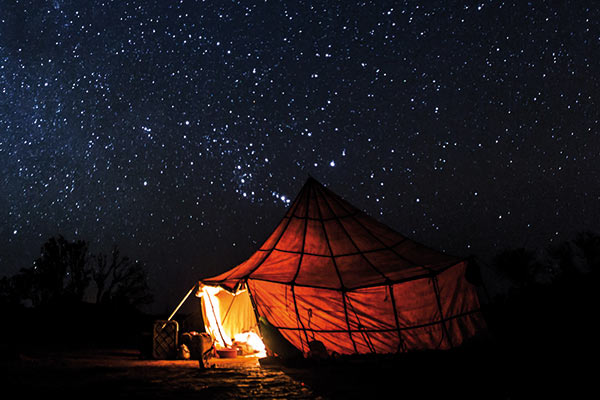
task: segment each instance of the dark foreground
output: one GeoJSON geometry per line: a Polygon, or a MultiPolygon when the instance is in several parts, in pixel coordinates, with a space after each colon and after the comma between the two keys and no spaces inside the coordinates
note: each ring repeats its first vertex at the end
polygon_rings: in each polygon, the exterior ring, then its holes
{"type": "MultiPolygon", "coordinates": [[[[117,398],[164,399],[257,399],[261,398],[310,399],[366,399],[389,398],[418,399],[577,399],[594,397],[597,376],[595,362],[596,337],[594,300],[597,286],[591,279],[572,287],[578,289],[544,294],[547,289],[531,291],[488,309],[487,320],[491,333],[489,338],[452,351],[412,353],[395,356],[369,356],[269,367],[230,365],[204,371],[200,370],[196,361],[157,361],[148,359],[148,334],[139,335],[157,319],[84,305],[82,309],[61,307],[55,312],[47,309],[20,309],[2,313],[6,324],[0,331],[0,386],[4,393],[19,393],[6,398],[30,398],[34,396],[69,395],[108,399],[117,398]]],[[[189,327],[182,323],[182,331],[190,331],[189,327]]]]}
{"type": "Polygon", "coordinates": [[[34,396],[63,395],[83,396],[97,398],[192,399],[239,399],[272,398],[309,399],[317,397],[303,383],[294,380],[279,370],[273,369],[262,369],[257,364],[235,365],[210,369],[203,371],[199,369],[197,361],[181,361],[141,360],[137,351],[127,350],[80,350],[75,352],[65,351],[23,355],[18,359],[4,364],[0,370],[4,393],[18,393],[20,398],[29,398],[34,396]]]}
{"type": "Polygon", "coordinates": [[[583,374],[576,373],[581,366],[573,362],[584,362],[584,358],[567,360],[562,364],[549,353],[546,358],[539,354],[534,358],[509,359],[498,353],[475,351],[469,353],[415,354],[398,359],[390,358],[352,359],[303,365],[261,367],[255,363],[224,365],[203,371],[198,368],[197,361],[174,361],[142,360],[137,350],[80,350],[76,351],[31,352],[9,361],[3,360],[0,367],[2,388],[5,393],[19,393],[18,398],[29,398],[33,396],[70,395],[98,398],[191,399],[238,399],[283,398],[287,399],[416,398],[528,399],[581,398],[588,395],[589,382],[583,374]]]}

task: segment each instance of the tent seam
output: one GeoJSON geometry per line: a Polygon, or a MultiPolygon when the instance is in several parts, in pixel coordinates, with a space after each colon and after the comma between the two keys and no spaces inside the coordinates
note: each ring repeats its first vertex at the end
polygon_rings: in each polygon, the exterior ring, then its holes
{"type": "MultiPolygon", "coordinates": [[[[307,219],[304,222],[304,227],[302,241],[302,251],[300,254],[296,272],[292,280],[289,284],[291,286],[296,315],[297,323],[301,325],[303,330],[307,346],[309,342],[307,332],[301,319],[299,310],[296,298],[295,287],[295,281],[299,273],[304,254],[304,250],[305,246],[308,221],[307,219]]],[[[310,202],[310,187],[307,188],[306,204],[306,208],[305,212],[307,218],[308,217],[309,208],[310,202]]],[[[299,335],[302,348],[301,351],[304,351],[302,342],[301,335],[299,335]]]]}
{"type": "MultiPolygon", "coordinates": [[[[411,265],[420,267],[432,273],[434,273],[430,269],[413,261],[412,261],[399,253],[394,249],[392,247],[388,246],[384,243],[375,235],[360,221],[355,217],[365,213],[360,212],[353,215],[352,216],[356,223],[360,225],[368,234],[384,246],[395,254],[400,258],[406,261],[411,265]]],[[[337,203],[341,205],[341,199],[338,199],[336,194],[336,196],[332,196],[337,203]]],[[[417,243],[403,235],[405,240],[409,240],[415,243],[417,243]]]]}
{"type": "Polygon", "coordinates": [[[354,348],[355,353],[358,353],[357,347],[351,332],[346,300],[345,297],[346,288],[344,284],[343,280],[336,261],[334,257],[329,238],[325,225],[322,219],[322,214],[320,208],[317,203],[317,209],[326,242],[331,255],[331,259],[339,279],[341,287],[342,300],[344,308],[344,312],[346,321],[347,328],[348,328],[347,332],[352,343],[354,348]]]}

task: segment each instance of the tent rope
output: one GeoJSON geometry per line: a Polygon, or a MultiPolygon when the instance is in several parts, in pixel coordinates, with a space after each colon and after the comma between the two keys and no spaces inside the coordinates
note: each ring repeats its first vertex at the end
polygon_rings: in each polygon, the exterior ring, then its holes
{"type": "Polygon", "coordinates": [[[365,327],[364,326],[360,320],[360,319],[355,309],[352,304],[351,305],[350,298],[346,295],[348,294],[343,294],[347,297],[347,301],[355,316],[358,323],[358,329],[360,332],[371,353],[376,353],[374,346],[367,332],[363,331],[361,328],[365,327]]]}

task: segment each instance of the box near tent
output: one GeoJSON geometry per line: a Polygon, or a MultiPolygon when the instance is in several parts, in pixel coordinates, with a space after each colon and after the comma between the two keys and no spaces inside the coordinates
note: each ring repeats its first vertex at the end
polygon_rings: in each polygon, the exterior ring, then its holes
{"type": "Polygon", "coordinates": [[[153,337],[153,347],[152,354],[154,359],[172,359],[176,357],[178,345],[178,323],[173,320],[169,321],[163,320],[158,320],[154,322],[153,337]]]}

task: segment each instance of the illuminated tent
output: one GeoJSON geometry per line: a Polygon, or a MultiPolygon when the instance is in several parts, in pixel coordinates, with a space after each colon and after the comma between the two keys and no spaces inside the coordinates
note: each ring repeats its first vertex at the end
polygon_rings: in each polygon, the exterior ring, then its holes
{"type": "Polygon", "coordinates": [[[468,261],[438,252],[407,238],[365,214],[310,177],[281,221],[263,245],[246,261],[220,275],[202,280],[201,285],[220,288],[232,293],[248,293],[245,313],[264,317],[294,346],[306,354],[310,351],[308,343],[314,340],[322,342],[328,351],[341,354],[392,353],[425,349],[448,349],[457,346],[485,328],[475,287],[464,278],[468,261]]]}

